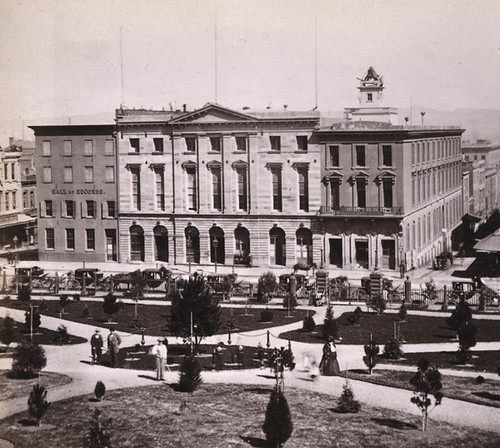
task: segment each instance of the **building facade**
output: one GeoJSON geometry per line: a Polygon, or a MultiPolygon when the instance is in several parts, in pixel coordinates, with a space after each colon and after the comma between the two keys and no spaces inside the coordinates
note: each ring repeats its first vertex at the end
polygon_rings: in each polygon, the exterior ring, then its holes
{"type": "Polygon", "coordinates": [[[65,126],[30,126],[35,133],[36,145],[36,164],[38,201],[38,244],[40,260],[101,262],[118,260],[117,225],[117,191],[116,144],[113,125],[69,125],[65,126]]]}

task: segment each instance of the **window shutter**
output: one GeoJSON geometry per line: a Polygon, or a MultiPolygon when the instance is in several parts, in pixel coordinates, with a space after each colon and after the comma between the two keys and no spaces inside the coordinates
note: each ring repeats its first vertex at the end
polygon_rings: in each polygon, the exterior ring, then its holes
{"type": "Polygon", "coordinates": [[[85,217],[83,215],[83,202],[80,202],[80,206],[81,218],[85,217]]]}

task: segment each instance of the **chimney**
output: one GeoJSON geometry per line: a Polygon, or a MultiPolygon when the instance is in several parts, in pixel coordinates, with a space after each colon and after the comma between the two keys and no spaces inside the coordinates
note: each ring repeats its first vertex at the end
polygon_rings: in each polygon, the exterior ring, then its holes
{"type": "Polygon", "coordinates": [[[186,106],[187,108],[186,104],[183,104],[183,112],[185,113],[187,111],[186,106]]]}

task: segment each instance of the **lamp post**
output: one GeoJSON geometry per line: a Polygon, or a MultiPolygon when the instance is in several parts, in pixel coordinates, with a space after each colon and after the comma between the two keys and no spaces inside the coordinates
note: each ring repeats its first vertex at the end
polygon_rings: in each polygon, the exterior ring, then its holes
{"type": "Polygon", "coordinates": [[[215,236],[212,242],[212,245],[214,249],[214,253],[215,269],[215,274],[217,274],[217,253],[218,241],[216,237],[215,236]]]}
{"type": "Polygon", "coordinates": [[[188,251],[187,255],[189,267],[189,274],[191,274],[191,266],[192,248],[192,241],[191,236],[188,236],[187,239],[187,247],[188,251]]]}

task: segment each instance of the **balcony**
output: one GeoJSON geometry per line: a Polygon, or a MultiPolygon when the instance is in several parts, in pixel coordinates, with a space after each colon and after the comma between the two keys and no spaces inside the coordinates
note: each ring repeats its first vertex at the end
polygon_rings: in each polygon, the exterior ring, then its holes
{"type": "Polygon", "coordinates": [[[341,206],[337,207],[329,206],[321,206],[319,213],[320,215],[339,216],[347,216],[345,217],[354,216],[399,216],[403,215],[403,211],[402,207],[363,207],[341,206]]]}

